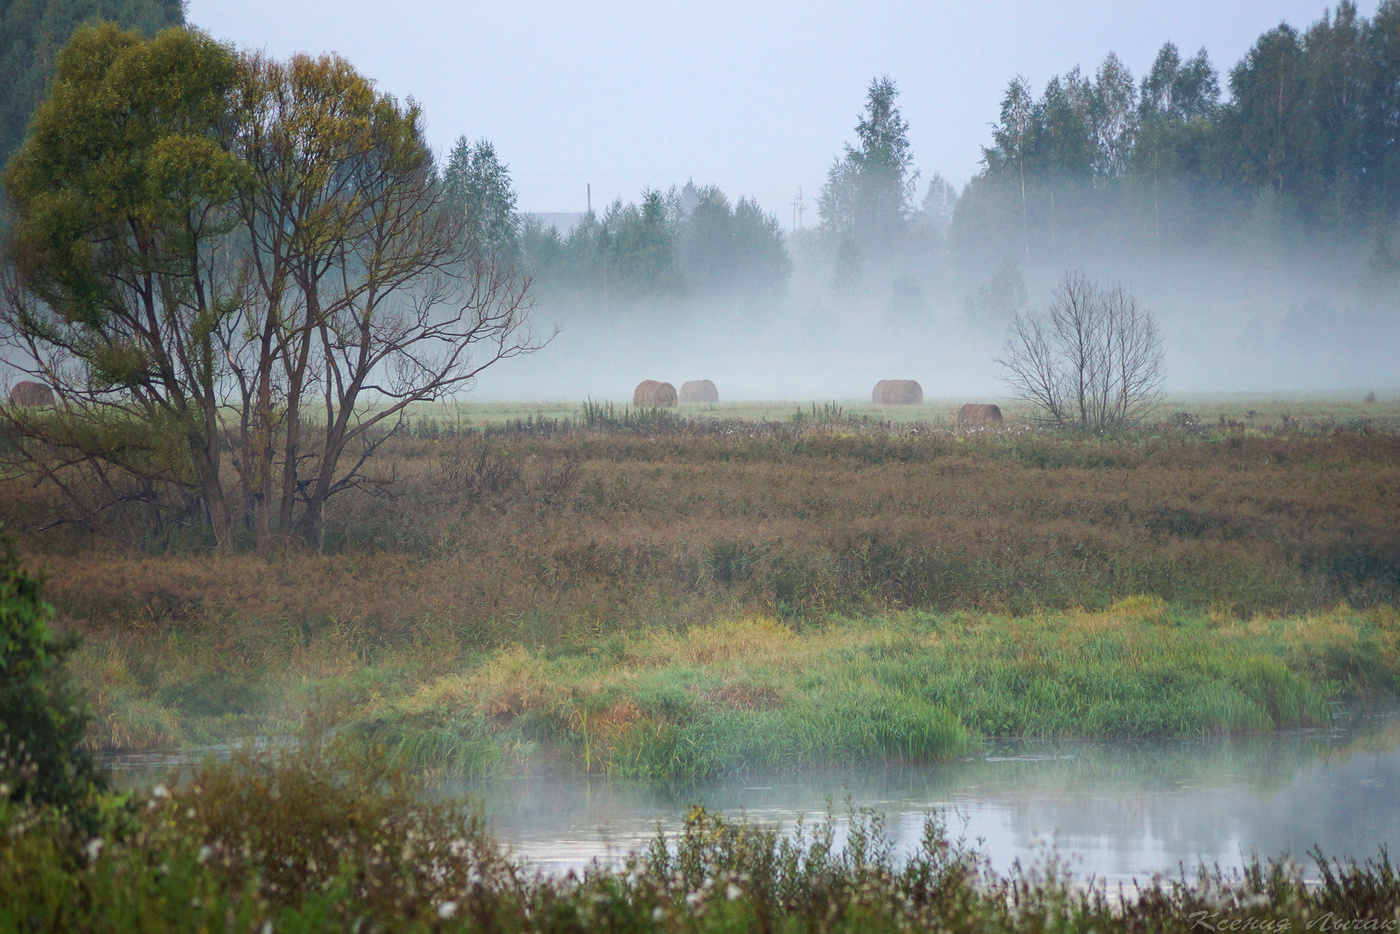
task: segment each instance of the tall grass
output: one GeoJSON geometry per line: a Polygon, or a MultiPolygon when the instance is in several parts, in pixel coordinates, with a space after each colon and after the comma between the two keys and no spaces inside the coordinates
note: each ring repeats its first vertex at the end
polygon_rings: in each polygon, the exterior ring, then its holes
{"type": "MultiPolygon", "coordinates": [[[[981,736],[1169,738],[1252,732],[1329,723],[1332,700],[1393,692],[1400,683],[1400,618],[1392,611],[1338,611],[1323,616],[1245,623],[1193,613],[1149,599],[1133,599],[1099,612],[1051,613],[1028,617],[912,613],[884,619],[837,619],[795,627],[772,619],[745,620],[678,633],[619,634],[588,651],[531,651],[517,648],[486,656],[468,669],[422,683],[415,691],[361,708],[359,736],[385,746],[397,760],[449,772],[458,767],[451,757],[433,759],[425,749],[474,749],[495,741],[506,765],[604,774],[679,785],[724,774],[852,763],[929,761],[961,754],[981,736]]],[[[466,774],[484,775],[477,752],[466,774]]]]}
{"type": "Polygon", "coordinates": [[[1400,432],[1347,415],[1176,417],[1138,431],[1097,436],[1012,426],[1001,432],[961,432],[926,421],[888,423],[870,406],[781,407],[770,420],[588,404],[577,416],[508,411],[488,422],[429,414],[381,448],[369,467],[373,483],[330,502],[324,555],[297,548],[269,557],[217,558],[172,540],[146,550],[116,546],[99,528],[63,526],[42,533],[53,491],[0,480],[0,513],[24,532],[30,565],[47,567],[61,625],[85,637],[78,673],[96,700],[95,745],[138,747],[282,728],[311,706],[332,701],[411,764],[487,773],[541,758],[626,774],[685,777],[737,767],[803,764],[867,755],[896,759],[944,755],[979,733],[1172,735],[1195,730],[1245,730],[1318,718],[1316,692],[1392,690],[1395,655],[1390,616],[1400,591],[1400,432]],[[412,698],[454,678],[469,679],[515,651],[556,666],[571,658],[608,682],[614,658],[654,639],[686,638],[722,620],[766,620],[820,646],[847,637],[856,656],[823,660],[826,693],[846,695],[861,712],[821,704],[790,670],[715,686],[676,665],[633,701],[643,714],[608,708],[590,682],[544,709],[492,711],[478,702],[434,711],[412,698]],[[1122,635],[1074,642],[1043,621],[1120,618],[1145,651],[1122,635]],[[1299,621],[1328,618],[1337,606],[1353,641],[1302,638],[1299,621]],[[1120,601],[1139,597],[1163,610],[1127,620],[1120,601]],[[579,758],[573,749],[584,711],[596,726],[579,758]],[[896,658],[900,638],[920,646],[909,658],[896,658]],[[937,639],[959,646],[963,655],[944,656],[937,639]],[[1129,661],[1116,684],[1114,651],[1129,661]]]}

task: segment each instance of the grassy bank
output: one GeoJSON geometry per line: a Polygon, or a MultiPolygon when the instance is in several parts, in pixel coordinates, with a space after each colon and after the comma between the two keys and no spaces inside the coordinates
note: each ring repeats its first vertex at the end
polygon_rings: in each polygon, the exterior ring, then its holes
{"type": "Polygon", "coordinates": [[[1317,722],[1329,697],[1394,690],[1396,605],[1400,590],[1400,410],[1392,399],[1375,404],[1244,400],[1110,436],[1053,431],[1015,420],[1003,431],[956,432],[929,417],[894,424],[880,412],[813,404],[779,419],[738,418],[731,410],[644,413],[593,404],[570,414],[424,411],[369,462],[375,483],[333,499],[322,549],[291,541],[269,555],[212,556],[199,524],[166,523],[155,536],[120,505],[64,523],[71,508],[54,487],[0,478],[0,512],[34,568],[46,568],[60,625],[85,639],[76,667],[99,712],[91,742],[101,748],[139,748],[288,730],[307,709],[333,709],[407,762],[468,772],[548,767],[673,780],[740,768],[784,767],[861,758],[914,759],[953,754],[979,735],[1185,735],[1317,722]]]}
{"type": "Polygon", "coordinates": [[[638,629],[538,646],[474,647],[474,632],[447,621],[426,622],[382,641],[352,624],[204,631],[189,627],[141,639],[91,638],[76,661],[80,679],[98,687],[95,744],[130,747],[295,731],[301,714],[317,708],[402,765],[473,777],[545,770],[601,774],[674,784],[731,772],[875,761],[925,761],[961,754],[981,736],[1185,737],[1327,723],[1330,700],[1375,697],[1400,688],[1400,616],[1391,607],[1245,620],[1134,597],[1099,611],[1052,611],[1028,616],[909,612],[892,616],[795,621],[756,616],[678,631],[638,629]]]}
{"type": "Polygon", "coordinates": [[[572,932],[589,930],[678,932],[975,930],[993,932],[1139,932],[1209,930],[1390,930],[1400,898],[1400,880],[1385,854],[1367,863],[1316,861],[1321,885],[1307,885],[1295,864],[1252,862],[1237,876],[1207,870],[1173,879],[1142,880],[1130,893],[1082,883],[1052,859],[1000,876],[931,815],[915,851],[897,856],[878,813],[852,813],[840,839],[836,820],[820,818],[795,836],[692,809],[682,830],[615,866],[560,878],[535,875],[503,854],[469,810],[425,802],[412,783],[378,761],[308,747],[302,755],[206,764],[182,784],[159,787],[147,796],[108,799],[93,835],[75,836],[65,817],[0,802],[0,931],[502,931],[572,932]]]}

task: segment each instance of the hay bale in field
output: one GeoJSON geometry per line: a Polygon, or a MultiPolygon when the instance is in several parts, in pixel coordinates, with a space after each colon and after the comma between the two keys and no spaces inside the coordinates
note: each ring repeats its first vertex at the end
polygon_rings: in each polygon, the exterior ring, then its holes
{"type": "Polygon", "coordinates": [[[717,388],[713,382],[707,379],[686,381],[681,388],[678,396],[680,402],[716,403],[720,400],[717,388]]]}
{"type": "Polygon", "coordinates": [[[1004,420],[1002,414],[998,406],[993,404],[966,404],[961,407],[958,413],[958,427],[961,429],[1004,425],[1004,420]]]}
{"type": "Polygon", "coordinates": [[[640,408],[668,408],[677,406],[677,394],[675,388],[669,383],[652,380],[645,380],[636,387],[633,398],[633,406],[640,408]]]}
{"type": "Polygon", "coordinates": [[[9,394],[9,404],[17,406],[52,406],[56,403],[53,391],[46,384],[30,381],[21,381],[12,388],[9,394]]]}
{"type": "Polygon", "coordinates": [[[876,385],[872,393],[872,399],[875,404],[890,405],[922,404],[923,400],[922,388],[916,380],[881,380],[876,385]]]}

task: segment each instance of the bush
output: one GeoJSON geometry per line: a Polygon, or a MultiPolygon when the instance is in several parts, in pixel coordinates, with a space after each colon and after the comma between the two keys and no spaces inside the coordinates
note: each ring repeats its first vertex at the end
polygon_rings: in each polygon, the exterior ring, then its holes
{"type": "Polygon", "coordinates": [[[90,755],[80,747],[89,720],[86,704],[70,683],[64,663],[77,644],[74,638],[55,638],[48,629],[54,610],[40,599],[41,579],[23,572],[12,544],[6,542],[0,561],[0,794],[11,801],[54,805],[67,810],[81,805],[105,784],[90,755]]]}

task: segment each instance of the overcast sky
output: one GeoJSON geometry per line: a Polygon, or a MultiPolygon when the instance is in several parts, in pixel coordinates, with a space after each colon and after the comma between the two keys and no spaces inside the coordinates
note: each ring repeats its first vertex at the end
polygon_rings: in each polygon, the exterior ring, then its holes
{"type": "MultiPolygon", "coordinates": [[[[1187,55],[1204,45],[1223,76],[1262,32],[1284,20],[1301,29],[1321,17],[1325,5],[1307,0],[1189,0],[1149,3],[1115,0],[958,2],[612,2],[367,2],[351,0],[190,0],[188,18],[216,37],[282,57],[296,51],[338,51],[386,91],[424,104],[431,144],[443,153],[459,135],[490,138],[510,168],[523,211],[581,211],[591,182],[595,209],[616,196],[633,201],[643,188],[695,181],[717,184],[731,196],[754,195],[788,226],[799,187],[808,205],[805,226],[815,223],[814,199],[828,167],[852,132],[870,79],[886,73],[898,83],[915,159],[925,181],[936,171],[959,186],[975,173],[1007,81],[1023,73],[1039,91],[1049,77],[1079,64],[1089,73],[1113,50],[1140,79],[1164,41],[1173,41],[1187,55]]],[[[1360,12],[1371,16],[1378,0],[1361,0],[1360,12]]]]}

